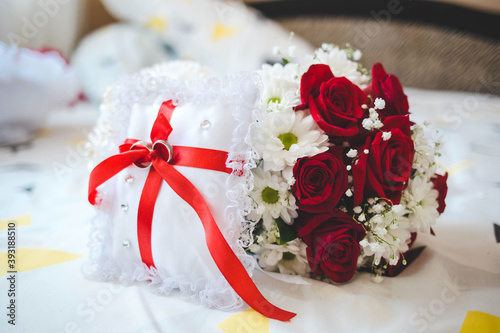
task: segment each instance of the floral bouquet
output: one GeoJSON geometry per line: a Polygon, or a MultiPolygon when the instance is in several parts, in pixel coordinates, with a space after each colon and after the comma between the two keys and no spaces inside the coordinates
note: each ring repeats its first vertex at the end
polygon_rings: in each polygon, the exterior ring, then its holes
{"type": "Polygon", "coordinates": [[[376,281],[381,280],[381,275],[395,275],[402,265],[406,265],[405,254],[415,240],[417,231],[432,233],[431,227],[445,208],[447,175],[437,174],[435,158],[440,142],[432,143],[424,136],[424,128],[410,120],[408,100],[397,77],[387,73],[379,62],[373,66],[371,76],[358,62],[362,54],[348,45],[344,50],[330,44],[324,44],[311,56],[293,57],[293,49],[289,50],[289,57],[283,59],[284,64],[264,65],[259,72],[262,81],[260,107],[249,134],[259,162],[253,170],[253,187],[248,194],[252,201],[252,208],[247,217],[252,222],[253,243],[248,245],[248,250],[256,255],[259,265],[266,270],[316,277],[340,283],[349,281],[357,270],[371,270],[376,281]]]}
{"type": "Polygon", "coordinates": [[[251,278],[257,263],[266,270],[324,278],[337,282],[347,282],[357,270],[371,270],[379,280],[382,274],[394,275],[406,261],[405,256],[418,230],[428,233],[445,206],[446,176],[437,175],[435,159],[437,144],[430,144],[424,135],[424,128],[410,121],[407,99],[397,78],[387,74],[380,64],[373,66],[371,82],[367,71],[358,65],[359,51],[325,45],[311,56],[287,58],[283,64],[266,65],[258,72],[218,76],[210,69],[193,62],[179,61],[157,65],[117,82],[107,93],[95,131],[92,155],[96,163],[89,180],[89,202],[96,207],[89,243],[90,253],[84,272],[91,279],[120,282],[149,281],[149,288],[162,296],[178,289],[183,297],[219,309],[228,310],[240,307],[244,302],[267,317],[288,322],[295,314],[276,307],[261,294],[251,278]]]}

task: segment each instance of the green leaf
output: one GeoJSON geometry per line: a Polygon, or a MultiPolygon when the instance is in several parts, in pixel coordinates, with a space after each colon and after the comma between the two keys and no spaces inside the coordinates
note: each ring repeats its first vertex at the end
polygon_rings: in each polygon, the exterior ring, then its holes
{"type": "Polygon", "coordinates": [[[290,252],[284,252],[283,255],[283,260],[291,260],[295,259],[296,255],[290,252]]]}
{"type": "Polygon", "coordinates": [[[296,232],[294,228],[291,226],[287,224],[280,218],[279,218],[275,220],[278,227],[280,235],[280,237],[278,243],[280,245],[282,245],[297,238],[298,237],[296,232]]]}
{"type": "Polygon", "coordinates": [[[289,60],[285,58],[282,58],[282,61],[284,66],[288,64],[289,62],[289,60]]]}

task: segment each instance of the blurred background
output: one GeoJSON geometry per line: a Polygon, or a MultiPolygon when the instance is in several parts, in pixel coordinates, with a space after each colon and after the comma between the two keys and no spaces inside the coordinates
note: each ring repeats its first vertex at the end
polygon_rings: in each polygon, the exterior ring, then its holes
{"type": "MultiPolygon", "coordinates": [[[[283,0],[279,1],[247,0],[246,4],[260,11],[266,16],[274,19],[286,29],[294,32],[316,47],[325,41],[341,45],[348,42],[364,52],[363,64],[368,68],[376,61],[383,62],[389,71],[399,76],[407,86],[432,89],[447,90],[477,91],[500,95],[500,84],[485,86],[483,81],[500,82],[500,0],[438,0],[428,1],[386,0],[325,1],[283,0]]],[[[56,48],[68,57],[72,56],[82,39],[98,29],[119,22],[136,27],[148,26],[167,39],[175,39],[176,28],[171,25],[182,21],[174,18],[185,17],[184,21],[188,22],[190,17],[209,16],[211,12],[193,5],[201,2],[192,0],[134,1],[141,7],[156,6],[156,10],[148,15],[146,10],[137,10],[130,0],[121,1],[105,0],[3,0],[0,4],[0,40],[8,43],[13,41],[22,46],[56,48]],[[157,21],[150,21],[154,15],[157,21]]],[[[211,5],[220,7],[215,16],[229,10],[234,1],[216,1],[211,5]]],[[[120,36],[128,35],[124,32],[116,35],[113,41],[119,44],[120,36]]],[[[200,29],[212,29],[208,25],[200,29]]],[[[222,22],[224,17],[217,17],[222,22]]]]}
{"type": "Polygon", "coordinates": [[[198,61],[222,73],[259,69],[263,63],[281,62],[281,56],[272,51],[276,45],[283,51],[293,44],[306,53],[326,42],[342,46],[347,43],[363,52],[362,64],[369,69],[376,62],[383,63],[388,72],[397,75],[406,87],[445,91],[458,91],[500,95],[500,0],[357,0],[353,1],[283,0],[274,1],[258,0],[236,1],[202,0],[1,0],[0,5],[0,66],[0,99],[2,103],[0,141],[23,141],[28,134],[22,134],[14,124],[30,122],[29,131],[41,122],[44,111],[61,104],[70,105],[86,99],[98,106],[107,87],[118,79],[159,62],[177,59],[198,61]],[[35,105],[40,106],[39,117],[33,117],[29,111],[35,105]],[[35,97],[28,100],[26,92],[35,97]]]}

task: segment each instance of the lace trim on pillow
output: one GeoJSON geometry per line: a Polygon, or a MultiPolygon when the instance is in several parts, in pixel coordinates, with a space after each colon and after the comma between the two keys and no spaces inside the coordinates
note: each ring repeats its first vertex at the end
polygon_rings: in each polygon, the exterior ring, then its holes
{"type": "MultiPolygon", "coordinates": [[[[212,78],[202,81],[204,74],[199,66],[189,62],[184,68],[185,72],[196,72],[198,79],[187,82],[181,79],[169,80],[165,77],[180,68],[178,62],[173,66],[168,64],[153,67],[120,82],[107,94],[98,123],[93,132],[97,139],[92,142],[94,147],[93,158],[95,162],[115,154],[120,144],[125,140],[132,106],[137,103],[144,104],[160,103],[171,98],[178,105],[187,102],[207,105],[217,98],[223,98],[234,107],[233,115],[238,124],[234,130],[231,148],[227,164],[233,171],[226,182],[227,194],[231,204],[224,210],[228,223],[228,230],[221,230],[236,254],[251,276],[255,267],[255,260],[245,252],[244,248],[252,242],[253,223],[244,219],[251,207],[251,202],[247,194],[253,183],[251,169],[255,167],[255,153],[248,141],[248,130],[255,112],[258,91],[251,75],[247,73],[212,78]]],[[[129,284],[135,281],[150,281],[147,287],[157,294],[167,295],[174,289],[180,289],[183,297],[199,302],[207,306],[225,310],[241,307],[244,303],[222,276],[216,283],[203,279],[194,281],[185,276],[167,276],[164,272],[134,263],[128,263],[120,268],[111,256],[113,223],[109,213],[109,207],[114,202],[115,180],[111,179],[99,189],[102,202],[93,221],[88,245],[90,249],[89,259],[82,269],[87,277],[101,281],[113,281],[129,284]]]]}

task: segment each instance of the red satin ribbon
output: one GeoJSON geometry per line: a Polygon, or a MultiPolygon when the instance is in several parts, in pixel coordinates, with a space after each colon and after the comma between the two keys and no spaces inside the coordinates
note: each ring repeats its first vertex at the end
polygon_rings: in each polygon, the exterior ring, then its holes
{"type": "MultiPolygon", "coordinates": [[[[131,139],[127,139],[124,144],[120,146],[120,153],[110,157],[97,165],[91,173],[89,183],[89,201],[92,205],[96,205],[97,187],[125,168],[133,164],[139,165],[152,163],[141,196],[138,211],[138,238],[139,248],[142,260],[148,267],[154,266],[151,245],[151,232],[154,209],[157,197],[163,180],[171,187],[173,191],[191,206],[199,217],[204,228],[207,246],[215,263],[228,282],[240,297],[252,308],[266,317],[283,321],[289,321],[295,314],[281,309],[268,302],[259,291],[243,266],[226,241],[215,221],[203,197],[190,181],[172,166],[174,165],[192,167],[231,173],[232,169],[226,168],[227,153],[223,151],[193,147],[173,146],[174,155],[168,163],[169,153],[165,145],[159,144],[153,149],[148,144],[131,139]]],[[[169,121],[175,106],[169,101],[162,104],[151,132],[151,139],[153,143],[168,139],[172,129],[169,121]]]]}

